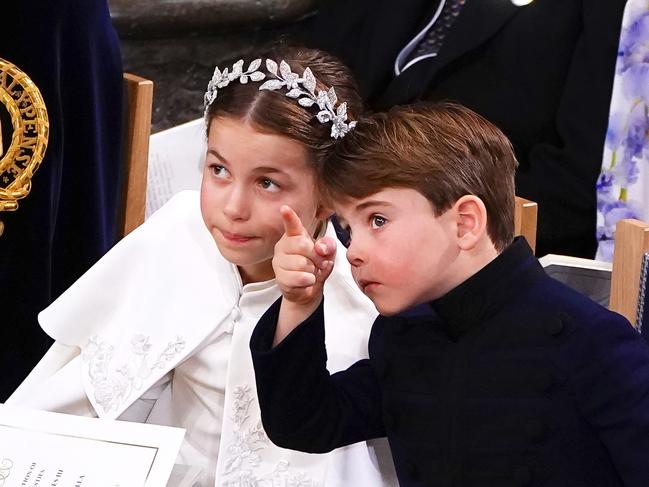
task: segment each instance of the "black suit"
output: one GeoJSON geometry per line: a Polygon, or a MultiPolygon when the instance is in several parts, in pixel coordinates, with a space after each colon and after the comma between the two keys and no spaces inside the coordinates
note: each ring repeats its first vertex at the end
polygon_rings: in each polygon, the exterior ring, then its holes
{"type": "Polygon", "coordinates": [[[516,7],[508,0],[468,0],[447,35],[437,56],[421,61],[395,78],[394,62],[399,52],[428,22],[438,3],[428,0],[341,0],[323,2],[308,43],[332,51],[351,66],[370,105],[378,109],[423,99],[451,99],[468,106],[499,126],[512,140],[520,166],[517,176],[517,194],[538,201],[540,210],[537,254],[542,255],[549,252],[592,257],[596,248],[595,234],[596,206],[595,183],[600,170],[619,35],[625,0],[536,0],[524,7],[516,7]]]}

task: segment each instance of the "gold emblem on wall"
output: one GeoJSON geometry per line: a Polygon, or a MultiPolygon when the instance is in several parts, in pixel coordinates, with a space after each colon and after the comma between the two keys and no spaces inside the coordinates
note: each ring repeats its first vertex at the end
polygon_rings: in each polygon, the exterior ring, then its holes
{"type": "MultiPolygon", "coordinates": [[[[0,57],[0,102],[10,117],[0,118],[0,124],[5,120],[5,126],[0,126],[0,217],[3,212],[18,210],[18,201],[28,195],[31,189],[31,179],[43,160],[49,135],[49,123],[46,109],[41,93],[29,77],[14,65],[0,57]],[[10,119],[10,127],[6,126],[10,119]]],[[[3,231],[3,225],[0,220],[0,236],[3,231]]]]}

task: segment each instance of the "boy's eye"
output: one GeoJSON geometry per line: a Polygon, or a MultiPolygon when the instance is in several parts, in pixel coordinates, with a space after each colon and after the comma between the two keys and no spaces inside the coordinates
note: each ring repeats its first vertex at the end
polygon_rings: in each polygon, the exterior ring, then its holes
{"type": "Polygon", "coordinates": [[[387,219],[381,216],[375,215],[374,214],[371,218],[371,222],[372,228],[376,229],[380,227],[381,227],[387,223],[387,219]]]}
{"type": "Polygon", "coordinates": [[[262,178],[260,181],[260,186],[264,189],[273,192],[279,191],[280,188],[278,184],[272,180],[268,178],[262,178]]]}
{"type": "Polygon", "coordinates": [[[217,177],[226,177],[229,173],[227,169],[224,166],[216,164],[210,164],[209,168],[213,175],[217,177]]]}

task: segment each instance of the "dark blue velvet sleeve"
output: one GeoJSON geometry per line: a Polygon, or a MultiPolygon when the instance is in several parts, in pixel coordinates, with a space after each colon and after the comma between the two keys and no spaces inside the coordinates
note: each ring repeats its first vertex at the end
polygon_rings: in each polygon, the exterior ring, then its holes
{"type": "Polygon", "coordinates": [[[307,319],[273,349],[272,345],[281,301],[281,298],[262,316],[252,336],[250,344],[255,372],[263,425],[270,439],[278,446],[311,453],[322,453],[359,441],[385,436],[381,411],[381,392],[370,359],[361,360],[346,370],[330,375],[326,368],[327,357],[324,340],[325,334],[323,304],[307,319]]]}

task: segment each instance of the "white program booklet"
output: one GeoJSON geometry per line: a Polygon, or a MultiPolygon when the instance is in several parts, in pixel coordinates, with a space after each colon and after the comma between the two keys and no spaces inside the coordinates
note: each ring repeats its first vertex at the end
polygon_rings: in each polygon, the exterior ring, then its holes
{"type": "Polygon", "coordinates": [[[0,487],[26,486],[31,487],[165,487],[175,462],[185,431],[179,428],[75,416],[0,405],[0,487]]]}
{"type": "Polygon", "coordinates": [[[156,210],[165,204],[172,196],[180,191],[189,189],[196,190],[200,189],[206,150],[205,122],[202,118],[153,134],[150,138],[147,182],[146,209],[145,213],[147,218],[156,210]]]}

